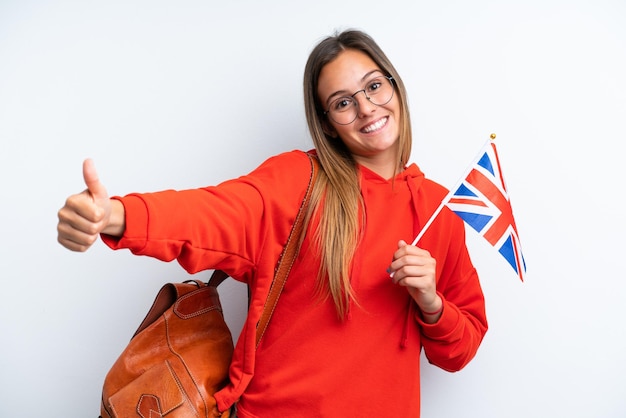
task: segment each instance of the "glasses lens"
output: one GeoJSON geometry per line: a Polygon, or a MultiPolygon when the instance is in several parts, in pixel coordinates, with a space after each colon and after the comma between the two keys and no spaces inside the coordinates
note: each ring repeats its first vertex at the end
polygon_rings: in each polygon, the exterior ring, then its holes
{"type": "Polygon", "coordinates": [[[366,89],[366,95],[371,102],[379,106],[387,104],[391,99],[393,95],[393,86],[391,80],[386,77],[378,77],[368,82],[366,89]]]}
{"type": "Polygon", "coordinates": [[[348,97],[342,97],[337,99],[332,102],[329,108],[328,113],[335,122],[339,124],[349,124],[355,120],[357,112],[357,104],[356,100],[352,97],[346,96],[348,97]]]}
{"type": "Polygon", "coordinates": [[[327,113],[336,123],[344,125],[350,124],[356,119],[358,112],[358,102],[355,97],[358,93],[363,92],[368,100],[375,105],[380,106],[387,104],[392,99],[394,92],[393,84],[390,78],[381,76],[373,79],[368,82],[363,90],[358,91],[354,95],[350,96],[341,97],[335,100],[331,103],[327,113]]]}

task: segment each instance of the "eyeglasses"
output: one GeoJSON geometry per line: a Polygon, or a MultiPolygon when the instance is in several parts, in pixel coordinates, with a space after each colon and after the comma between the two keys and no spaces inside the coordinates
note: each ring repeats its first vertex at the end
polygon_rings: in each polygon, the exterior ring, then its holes
{"type": "Polygon", "coordinates": [[[393,77],[389,76],[380,76],[369,80],[364,88],[355,92],[352,95],[339,97],[331,102],[329,107],[323,114],[328,115],[333,121],[341,125],[346,125],[350,124],[356,120],[358,113],[358,102],[355,97],[359,93],[363,92],[366,98],[375,105],[382,106],[386,104],[392,99],[394,92],[393,77]]]}

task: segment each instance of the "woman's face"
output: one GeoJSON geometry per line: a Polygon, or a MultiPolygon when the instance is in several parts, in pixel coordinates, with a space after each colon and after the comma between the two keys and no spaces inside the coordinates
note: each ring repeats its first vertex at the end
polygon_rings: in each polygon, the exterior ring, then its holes
{"type": "MultiPolygon", "coordinates": [[[[397,165],[397,152],[399,145],[400,106],[397,92],[394,92],[392,99],[386,104],[379,106],[369,101],[363,92],[359,92],[353,98],[358,102],[356,120],[346,125],[339,124],[326,114],[332,133],[336,133],[353,155],[356,161],[364,165],[369,166],[368,162],[378,164],[387,162],[397,165]]],[[[318,95],[323,107],[328,110],[332,102],[341,97],[351,97],[356,92],[365,88],[372,79],[386,75],[381,70],[368,55],[360,51],[349,49],[342,52],[332,61],[323,67],[318,80],[318,95]]]]}

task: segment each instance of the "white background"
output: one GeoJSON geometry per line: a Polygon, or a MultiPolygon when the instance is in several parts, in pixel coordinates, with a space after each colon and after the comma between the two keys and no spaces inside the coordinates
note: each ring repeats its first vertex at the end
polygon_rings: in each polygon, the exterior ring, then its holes
{"type": "MultiPolygon", "coordinates": [[[[467,241],[486,293],[490,329],[475,360],[460,373],[448,374],[423,362],[423,418],[479,417],[483,418],[626,417],[626,287],[623,201],[626,100],[626,3],[621,0],[431,1],[322,0],[304,4],[286,0],[242,1],[56,1],[0,0],[0,216],[0,417],[96,417],[104,375],[130,338],[163,283],[188,278],[178,265],[108,250],[100,241],[86,254],[71,253],[56,243],[56,213],[68,195],[82,191],[81,162],[92,156],[103,181],[112,194],[203,186],[246,173],[273,153],[312,147],[304,121],[301,87],[304,63],[313,45],[334,30],[355,27],[371,33],[395,64],[408,89],[414,127],[414,160],[432,178],[451,188],[491,132],[495,133],[528,267],[526,282],[521,283],[502,258],[471,230],[467,241]]],[[[230,282],[221,289],[228,321],[237,335],[245,312],[245,287],[230,282]]]]}

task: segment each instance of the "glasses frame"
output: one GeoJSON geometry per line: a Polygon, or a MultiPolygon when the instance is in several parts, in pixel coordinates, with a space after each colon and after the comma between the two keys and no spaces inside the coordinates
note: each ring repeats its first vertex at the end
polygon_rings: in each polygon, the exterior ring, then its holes
{"type": "MultiPolygon", "coordinates": [[[[383,106],[390,102],[394,96],[395,92],[395,85],[393,76],[382,75],[382,77],[387,79],[390,83],[392,88],[392,94],[386,102],[379,104],[373,102],[366,92],[366,88],[361,89],[348,96],[343,96],[339,98],[334,100],[331,104],[340,99],[346,97],[355,98],[356,95],[362,92],[368,101],[373,104],[377,106],[383,106]]],[[[348,125],[352,123],[357,119],[358,115],[358,110],[359,105],[357,100],[354,100],[354,105],[357,109],[355,113],[354,118],[349,122],[345,123],[339,122],[333,118],[329,108],[322,113],[331,119],[336,123],[340,125],[348,125]]]]}

